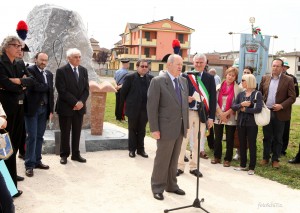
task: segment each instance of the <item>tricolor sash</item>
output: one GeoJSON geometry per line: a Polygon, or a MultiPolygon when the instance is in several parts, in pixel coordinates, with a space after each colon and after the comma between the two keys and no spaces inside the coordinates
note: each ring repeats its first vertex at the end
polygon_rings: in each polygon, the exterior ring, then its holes
{"type": "Polygon", "coordinates": [[[207,90],[200,77],[197,74],[197,80],[199,87],[197,85],[195,77],[193,74],[188,74],[188,76],[190,80],[194,87],[201,97],[202,100],[205,106],[207,112],[209,112],[209,95],[207,90]]]}

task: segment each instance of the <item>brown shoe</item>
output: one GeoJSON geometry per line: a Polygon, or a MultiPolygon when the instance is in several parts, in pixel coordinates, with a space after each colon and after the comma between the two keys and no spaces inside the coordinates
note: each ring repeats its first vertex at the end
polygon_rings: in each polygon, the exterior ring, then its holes
{"type": "Polygon", "coordinates": [[[223,166],[226,167],[230,167],[230,162],[228,161],[224,161],[223,166]]]}
{"type": "Polygon", "coordinates": [[[269,160],[267,160],[263,159],[260,163],[260,165],[264,165],[262,166],[267,165],[269,164],[269,160]]]}
{"type": "Polygon", "coordinates": [[[203,151],[204,152],[200,152],[200,158],[207,159],[209,158],[207,154],[203,151]]]}
{"type": "Polygon", "coordinates": [[[277,168],[277,170],[280,166],[278,161],[273,161],[272,163],[272,167],[275,168],[277,168]]]}
{"type": "Polygon", "coordinates": [[[211,164],[214,164],[221,163],[221,160],[217,158],[213,158],[215,159],[211,160],[211,164]]]}

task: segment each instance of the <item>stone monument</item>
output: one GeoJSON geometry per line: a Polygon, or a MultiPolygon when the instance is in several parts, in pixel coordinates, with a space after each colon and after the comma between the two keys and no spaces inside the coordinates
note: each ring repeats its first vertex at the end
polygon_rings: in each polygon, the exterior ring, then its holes
{"type": "MultiPolygon", "coordinates": [[[[47,67],[55,76],[57,68],[66,64],[67,63],[66,56],[66,51],[70,48],[77,48],[82,52],[81,65],[88,69],[89,80],[99,82],[98,77],[92,66],[92,56],[93,52],[87,33],[87,31],[80,16],[77,12],[73,11],[55,5],[43,4],[45,5],[35,6],[28,16],[26,21],[29,29],[26,41],[26,43],[31,51],[28,56],[32,60],[36,53],[42,51],[48,54],[49,58],[49,62],[47,67]]],[[[87,113],[84,117],[83,128],[89,128],[90,112],[90,98],[87,102],[87,113]]],[[[59,127],[56,113],[53,122],[54,123],[53,128],[58,129],[59,127]]],[[[56,101],[57,93],[55,90],[55,103],[56,101]]]]}

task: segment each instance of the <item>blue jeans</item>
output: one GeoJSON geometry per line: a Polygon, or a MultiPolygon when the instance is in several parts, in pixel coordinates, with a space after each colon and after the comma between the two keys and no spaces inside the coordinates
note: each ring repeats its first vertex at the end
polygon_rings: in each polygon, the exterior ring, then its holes
{"type": "Polygon", "coordinates": [[[26,139],[26,143],[25,162],[25,169],[34,168],[37,164],[41,163],[42,156],[41,155],[43,140],[44,133],[46,128],[47,116],[47,105],[39,106],[39,107],[37,111],[34,115],[35,116],[25,116],[25,124],[27,136],[26,139]]]}

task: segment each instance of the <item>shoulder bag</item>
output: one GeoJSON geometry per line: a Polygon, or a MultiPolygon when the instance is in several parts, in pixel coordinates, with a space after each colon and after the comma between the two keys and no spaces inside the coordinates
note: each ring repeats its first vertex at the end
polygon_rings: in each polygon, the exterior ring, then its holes
{"type": "MultiPolygon", "coordinates": [[[[265,104],[264,101],[262,101],[263,103],[262,109],[260,113],[255,113],[254,116],[255,121],[258,126],[265,126],[269,124],[270,122],[270,120],[271,116],[270,111],[265,104]]],[[[255,99],[257,102],[257,96],[258,90],[255,95],[255,99]]],[[[256,108],[256,103],[255,101],[254,108],[256,108]]]]}
{"type": "Polygon", "coordinates": [[[0,159],[6,160],[7,159],[13,154],[13,149],[9,135],[9,133],[5,130],[4,129],[5,133],[3,134],[0,133],[0,159]]]}

